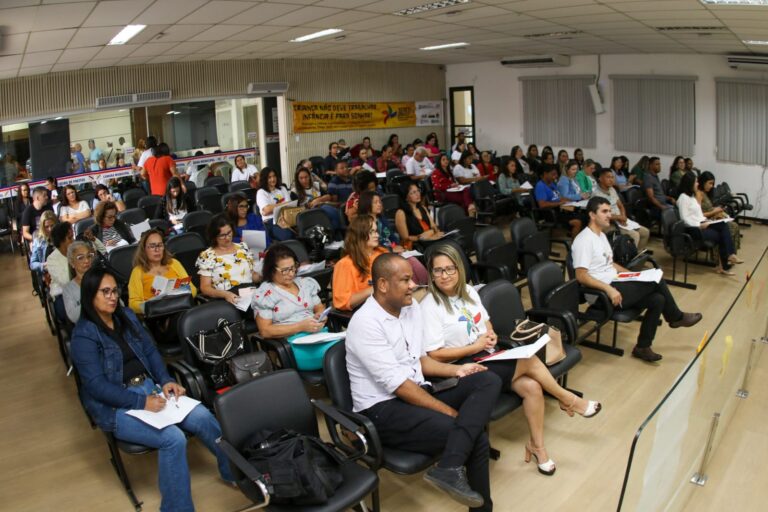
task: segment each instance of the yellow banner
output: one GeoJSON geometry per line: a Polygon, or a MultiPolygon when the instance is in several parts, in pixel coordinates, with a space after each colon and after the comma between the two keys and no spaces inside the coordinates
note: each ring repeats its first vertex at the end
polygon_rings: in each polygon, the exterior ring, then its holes
{"type": "Polygon", "coordinates": [[[293,102],[293,131],[297,133],[363,129],[405,127],[416,126],[416,113],[415,102],[293,102]]]}

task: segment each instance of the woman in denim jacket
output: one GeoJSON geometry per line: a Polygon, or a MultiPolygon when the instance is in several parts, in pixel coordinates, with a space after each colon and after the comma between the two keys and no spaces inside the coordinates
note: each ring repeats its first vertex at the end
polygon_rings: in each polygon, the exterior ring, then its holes
{"type": "Polygon", "coordinates": [[[141,409],[157,412],[166,407],[166,398],[184,395],[185,389],[173,381],[166,369],[161,356],[131,310],[119,304],[120,291],[114,275],[104,268],[93,268],[83,276],[81,286],[81,315],[72,335],[71,355],[81,381],[81,399],[92,419],[102,430],[112,432],[118,439],[159,449],[158,465],[161,511],[194,511],[191,495],[189,470],[186,455],[186,431],[196,435],[217,458],[221,478],[229,483],[233,481],[227,460],[216,444],[216,440],[221,436],[220,426],[214,416],[202,405],[198,405],[181,423],[161,429],[157,429],[126,413],[130,410],[141,409]]]}

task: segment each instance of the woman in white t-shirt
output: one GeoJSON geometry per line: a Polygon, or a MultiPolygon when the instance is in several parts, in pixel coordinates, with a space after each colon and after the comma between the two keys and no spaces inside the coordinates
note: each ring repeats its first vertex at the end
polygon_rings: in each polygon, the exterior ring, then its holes
{"type": "Polygon", "coordinates": [[[257,180],[259,172],[255,166],[251,164],[247,164],[244,155],[236,155],[234,163],[234,167],[231,174],[231,182],[257,180]]]}
{"type": "Polygon", "coordinates": [[[75,187],[71,185],[66,185],[59,204],[58,215],[61,222],[65,221],[73,224],[79,220],[87,218],[91,216],[91,210],[86,201],[80,200],[78,193],[75,187]]]}
{"type": "Polygon", "coordinates": [[[290,200],[290,194],[283,184],[281,183],[279,175],[276,170],[270,167],[265,167],[261,172],[259,178],[259,183],[260,187],[256,196],[256,200],[258,212],[261,216],[268,233],[273,240],[282,241],[295,238],[292,230],[280,227],[274,217],[274,211],[277,206],[285,203],[290,200]]]}
{"type": "Polygon", "coordinates": [[[458,164],[454,166],[453,171],[452,170],[454,176],[460,184],[470,184],[477,181],[486,180],[488,176],[482,176],[478,168],[473,164],[473,155],[468,151],[464,151],[462,154],[458,164]]]}
{"type": "MultiPolygon", "coordinates": [[[[456,362],[460,364],[473,361],[475,357],[487,355],[495,350],[498,338],[476,291],[466,284],[466,275],[461,256],[451,245],[436,245],[427,263],[427,269],[430,276],[429,293],[421,303],[424,322],[425,351],[435,360],[448,363],[456,362]]],[[[525,459],[528,463],[532,456],[536,458],[539,472],[546,475],[553,475],[556,469],[555,462],[549,458],[545,449],[543,436],[544,408],[543,389],[559,400],[561,408],[571,416],[575,412],[587,418],[595,415],[602,409],[599,402],[585,400],[560,386],[540,359],[534,356],[528,359],[510,360],[482,363],[491,371],[497,374],[505,384],[509,383],[512,390],[523,398],[523,405],[530,432],[530,439],[525,446],[525,459]]]]}

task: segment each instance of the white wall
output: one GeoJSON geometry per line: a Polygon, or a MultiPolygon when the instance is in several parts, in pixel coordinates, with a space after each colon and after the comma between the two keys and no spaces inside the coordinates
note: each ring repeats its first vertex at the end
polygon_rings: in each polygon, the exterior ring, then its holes
{"type": "Polygon", "coordinates": [[[124,137],[128,145],[132,144],[130,112],[126,108],[122,111],[116,110],[102,111],[85,114],[73,115],[69,117],[70,144],[81,143],[83,156],[87,159],[90,153],[88,146],[88,139],[94,139],[96,146],[103,151],[105,159],[110,153],[110,149],[106,144],[111,141],[113,153],[112,160],[116,157],[114,152],[119,146],[119,137],[124,137]]]}
{"type": "MultiPolygon", "coordinates": [[[[599,85],[606,109],[605,113],[597,116],[597,148],[583,148],[586,156],[607,165],[614,154],[626,154],[632,165],[642,154],[614,150],[613,135],[611,74],[650,74],[699,76],[695,86],[696,102],[696,137],[694,153],[692,157],[697,168],[714,171],[719,181],[727,181],[733,190],[747,192],[756,209],[752,215],[768,219],[768,176],[763,167],[716,161],[716,128],[715,77],[735,76],[768,81],[768,73],[736,71],[728,68],[724,56],[710,55],[670,55],[605,55],[600,58],[601,67],[599,85]]],[[[572,75],[577,74],[598,74],[598,56],[578,56],[572,58],[570,67],[561,68],[543,68],[515,69],[503,67],[497,61],[477,63],[448,65],[446,72],[446,87],[474,86],[475,118],[478,147],[497,151],[501,154],[508,154],[513,145],[534,142],[540,147],[548,141],[523,141],[522,90],[518,77],[523,76],[572,75]]],[[[660,155],[663,169],[668,169],[675,155],[660,155]]],[[[572,156],[573,148],[566,148],[572,156]]],[[[553,147],[555,153],[561,148],[553,147]]]]}

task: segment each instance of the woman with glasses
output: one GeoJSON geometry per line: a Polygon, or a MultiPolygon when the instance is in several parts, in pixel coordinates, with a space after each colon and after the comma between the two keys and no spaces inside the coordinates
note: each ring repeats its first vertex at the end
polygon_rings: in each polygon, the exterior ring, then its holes
{"type": "MultiPolygon", "coordinates": [[[[441,244],[434,248],[427,265],[430,276],[429,293],[421,302],[424,324],[425,351],[434,359],[441,362],[461,364],[471,362],[477,357],[487,356],[494,351],[498,340],[488,314],[474,288],[466,284],[462,257],[452,246],[441,244]]],[[[526,359],[510,360],[482,363],[499,376],[508,388],[523,398],[523,405],[530,432],[530,438],[525,447],[525,461],[530,462],[532,456],[536,459],[539,472],[546,475],[553,475],[556,469],[555,462],[550,459],[544,447],[543,431],[545,410],[543,390],[552,395],[560,402],[560,408],[570,416],[577,413],[586,418],[595,416],[602,408],[599,402],[585,400],[560,386],[547,368],[537,356],[526,359]]]]}
{"type": "Polygon", "coordinates": [[[390,251],[379,245],[379,234],[376,221],[371,215],[358,215],[352,222],[348,228],[344,243],[345,256],[334,265],[332,288],[333,296],[333,305],[336,309],[345,310],[353,310],[362,304],[372,293],[373,289],[370,283],[372,263],[380,255],[390,251]]]}
{"type": "MultiPolygon", "coordinates": [[[[242,193],[238,192],[228,198],[225,213],[228,219],[235,227],[235,235],[232,240],[236,243],[242,242],[243,231],[247,230],[252,231],[260,231],[267,232],[260,216],[250,211],[250,206],[247,197],[242,193]]],[[[267,246],[269,246],[270,242],[268,234],[265,234],[267,246]]]]}
{"type": "Polygon", "coordinates": [[[407,182],[401,189],[400,193],[401,207],[395,214],[395,225],[402,244],[406,249],[412,249],[414,242],[429,241],[441,238],[444,234],[436,225],[433,219],[422,203],[421,191],[417,183],[407,182]]]}
{"type": "Polygon", "coordinates": [[[128,225],[117,218],[118,209],[115,203],[110,201],[102,201],[97,205],[94,216],[96,223],[89,229],[95,238],[102,242],[108,251],[115,247],[134,243],[135,239],[128,225]]]}
{"type": "Polygon", "coordinates": [[[73,362],[81,383],[80,395],[83,405],[91,418],[103,431],[112,432],[117,439],[158,449],[158,480],[161,497],[160,510],[194,510],[186,452],[186,433],[194,434],[216,456],[220,477],[227,482],[234,482],[227,460],[215,441],[222,436],[220,427],[212,413],[199,403],[179,424],[158,429],[128,414],[129,410],[144,410],[158,412],[173,405],[173,401],[187,391],[173,380],[151,338],[141,325],[133,312],[119,304],[120,291],[115,276],[109,271],[100,267],[94,267],[83,276],[81,287],[81,317],[72,334],[71,353],[73,362]]]}
{"type": "Polygon", "coordinates": [[[67,318],[74,324],[78,322],[81,312],[81,306],[80,302],[81,294],[81,284],[83,276],[91,267],[96,255],[92,247],[87,242],[79,241],[75,241],[68,247],[67,254],[67,258],[70,266],[74,271],[74,277],[63,288],[62,296],[67,318]]]}
{"type": "Polygon", "coordinates": [[[238,287],[260,281],[260,276],[255,269],[253,256],[244,242],[234,243],[235,227],[223,213],[214,216],[207,228],[207,236],[210,242],[210,247],[202,252],[195,263],[200,277],[200,290],[203,295],[213,298],[221,298],[234,305],[239,297],[237,291],[238,287]]]}

